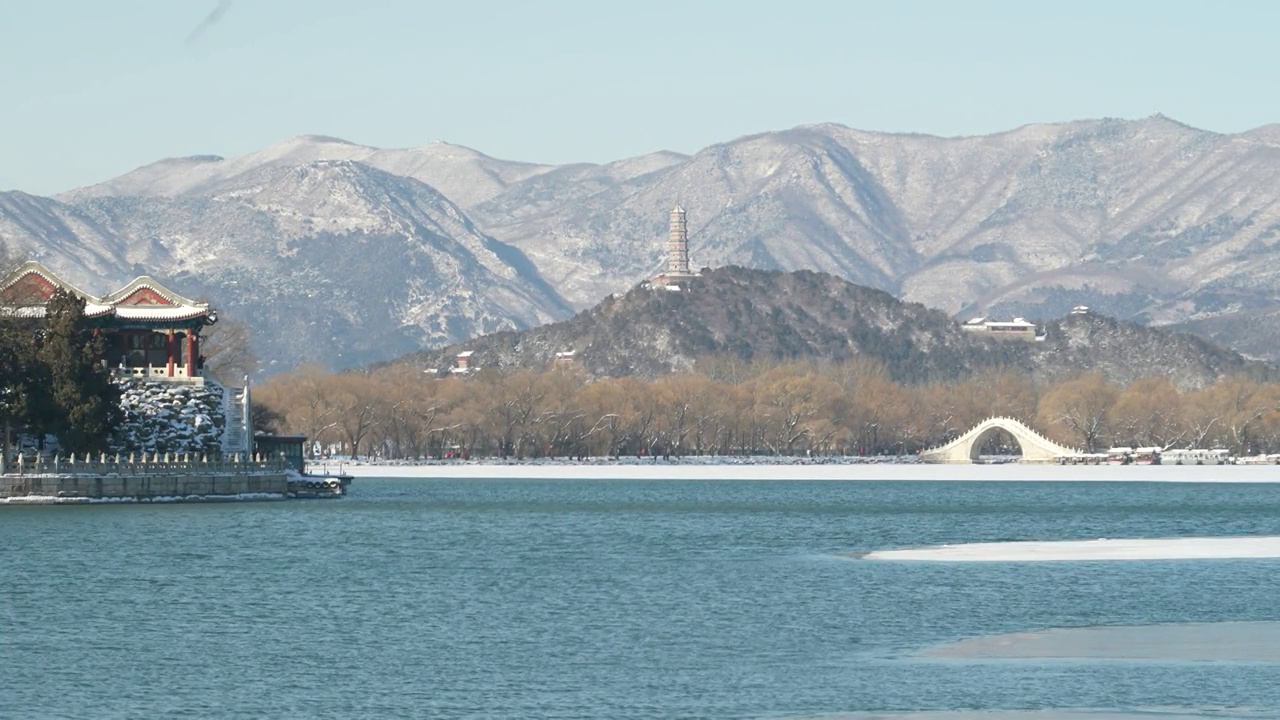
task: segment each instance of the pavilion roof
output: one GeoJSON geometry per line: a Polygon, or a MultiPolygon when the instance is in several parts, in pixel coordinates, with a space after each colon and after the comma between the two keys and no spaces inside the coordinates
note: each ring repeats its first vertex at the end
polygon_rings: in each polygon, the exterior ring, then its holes
{"type": "Polygon", "coordinates": [[[19,266],[0,282],[0,314],[19,317],[44,318],[46,305],[54,293],[60,288],[85,300],[85,316],[91,318],[113,317],[126,322],[144,322],[187,321],[208,316],[211,322],[216,317],[208,303],[196,301],[177,294],[149,276],[138,277],[118,290],[101,297],[92,295],[67,282],[36,261],[29,261],[19,266]]]}

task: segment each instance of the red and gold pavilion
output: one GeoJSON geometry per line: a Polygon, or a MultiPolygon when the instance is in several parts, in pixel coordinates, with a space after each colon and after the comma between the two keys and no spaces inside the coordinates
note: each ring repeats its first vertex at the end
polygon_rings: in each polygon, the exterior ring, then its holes
{"type": "Polygon", "coordinates": [[[194,380],[202,376],[202,359],[200,355],[200,334],[203,328],[216,322],[216,314],[207,303],[198,302],[176,294],[148,276],[139,277],[118,290],[102,297],[93,296],[65,282],[38,262],[30,261],[21,265],[0,283],[0,315],[43,320],[46,304],[58,289],[65,290],[85,300],[85,317],[103,334],[107,349],[104,360],[120,375],[151,379],[194,380]]]}

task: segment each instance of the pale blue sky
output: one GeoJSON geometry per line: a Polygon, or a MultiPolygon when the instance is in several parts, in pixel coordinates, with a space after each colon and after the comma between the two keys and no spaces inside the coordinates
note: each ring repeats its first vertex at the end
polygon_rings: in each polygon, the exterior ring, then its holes
{"type": "Polygon", "coordinates": [[[1280,2],[1001,1],[784,2],[684,0],[612,1],[234,0],[218,22],[187,42],[218,0],[0,0],[0,188],[49,194],[102,180],[163,157],[198,154],[236,155],[303,133],[325,134],[382,147],[414,146],[438,139],[469,146],[498,157],[542,162],[605,161],[662,149],[686,152],[749,133],[829,120],[864,129],[957,135],[993,132],[1028,123],[1095,117],[1142,117],[1158,111],[1194,126],[1230,133],[1280,120],[1275,34],[1280,26],[1280,2]]]}

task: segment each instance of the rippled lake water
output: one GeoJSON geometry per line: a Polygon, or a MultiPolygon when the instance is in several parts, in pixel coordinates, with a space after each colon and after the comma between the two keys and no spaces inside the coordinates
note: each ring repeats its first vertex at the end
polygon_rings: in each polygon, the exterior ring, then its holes
{"type": "Polygon", "coordinates": [[[454,480],[359,479],[346,500],[281,503],[0,507],[0,718],[780,718],[895,711],[1093,709],[1165,711],[1209,717],[1280,717],[1280,663],[1181,660],[939,658],[929,648],[967,638],[1048,628],[1280,620],[1280,559],[1022,563],[895,563],[850,559],[850,552],[941,543],[1177,536],[1280,534],[1280,485],[1261,484],[454,480]]]}

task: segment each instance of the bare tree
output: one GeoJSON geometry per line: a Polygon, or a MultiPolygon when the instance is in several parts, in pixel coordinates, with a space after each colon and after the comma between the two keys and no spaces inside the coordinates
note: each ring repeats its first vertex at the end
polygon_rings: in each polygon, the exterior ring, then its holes
{"type": "Polygon", "coordinates": [[[250,330],[246,324],[234,318],[220,316],[216,323],[207,327],[201,336],[201,352],[204,357],[204,374],[213,378],[226,385],[239,385],[244,377],[254,375],[259,367],[259,361],[252,349],[252,339],[250,330]]]}
{"type": "Polygon", "coordinates": [[[1089,452],[1096,452],[1108,434],[1107,420],[1108,414],[1118,395],[1118,389],[1098,373],[1090,373],[1062,383],[1046,392],[1040,401],[1038,413],[1043,426],[1065,430],[1058,435],[1068,442],[1082,445],[1089,452]]]}
{"type": "Polygon", "coordinates": [[[270,407],[285,417],[285,426],[289,431],[303,434],[312,442],[324,443],[333,440],[333,431],[338,427],[338,411],[332,399],[335,391],[335,376],[318,365],[308,364],[300,367],[291,374],[274,377],[254,390],[255,403],[270,407]]]}
{"type": "Polygon", "coordinates": [[[1202,448],[1214,434],[1218,432],[1225,417],[1225,412],[1217,403],[1210,387],[1183,394],[1181,420],[1187,430],[1185,436],[1188,447],[1202,448]]]}
{"type": "Polygon", "coordinates": [[[1119,394],[1108,413],[1108,422],[1117,441],[1138,446],[1156,446],[1167,450],[1187,435],[1187,428],[1183,418],[1183,400],[1176,388],[1166,377],[1153,377],[1140,379],[1132,383],[1119,394]]]}
{"type": "Polygon", "coordinates": [[[1266,433],[1262,427],[1266,418],[1273,413],[1278,403],[1275,386],[1257,381],[1248,377],[1240,375],[1222,378],[1208,389],[1209,402],[1222,419],[1220,426],[1224,435],[1222,442],[1238,454],[1249,454],[1256,451],[1256,441],[1266,433]]]}
{"type": "Polygon", "coordinates": [[[272,426],[326,443],[342,442],[356,453],[381,452],[389,456],[468,456],[472,454],[526,456],[713,453],[798,452],[869,454],[913,452],[953,438],[991,414],[1026,418],[1035,403],[1037,425],[1062,442],[1097,450],[1108,440],[1167,448],[1177,442],[1205,448],[1209,442],[1244,453],[1280,450],[1280,385],[1242,377],[1226,378],[1206,389],[1181,392],[1165,378],[1147,378],[1120,389],[1095,372],[1039,389],[1017,372],[995,371],[959,381],[910,386],[893,381],[880,363],[860,361],[832,365],[798,362],[770,366],[724,360],[716,370],[729,380],[716,380],[701,372],[671,374],[651,381],[631,377],[592,379],[580,368],[557,367],[543,371],[486,371],[467,377],[427,378],[418,368],[395,366],[369,373],[333,373],[308,365],[289,375],[273,377],[256,390],[258,403],[282,416],[272,426]]]}
{"type": "Polygon", "coordinates": [[[348,445],[352,457],[359,457],[365,439],[381,418],[379,403],[374,383],[368,376],[357,374],[342,374],[333,379],[336,386],[332,399],[337,425],[348,445]]]}

